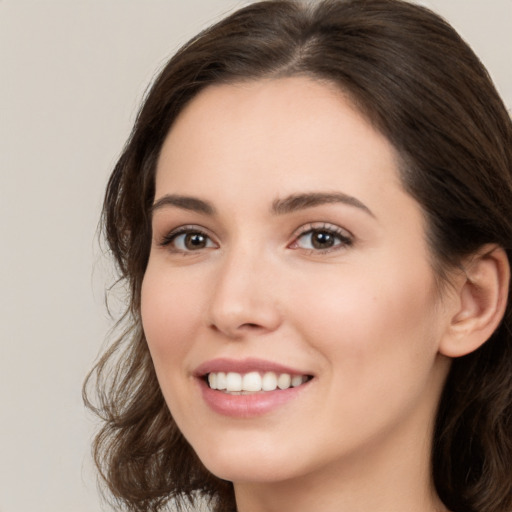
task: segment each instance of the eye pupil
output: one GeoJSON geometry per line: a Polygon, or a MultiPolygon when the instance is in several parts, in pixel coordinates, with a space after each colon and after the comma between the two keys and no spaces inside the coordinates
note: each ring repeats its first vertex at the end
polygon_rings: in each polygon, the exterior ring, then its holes
{"type": "Polygon", "coordinates": [[[188,233],[185,238],[185,246],[189,249],[193,250],[196,249],[200,249],[206,247],[207,239],[203,234],[199,233],[188,233]]]}
{"type": "Polygon", "coordinates": [[[324,231],[317,231],[312,234],[312,244],[314,248],[319,249],[323,249],[331,247],[334,245],[335,240],[332,234],[328,232],[324,231]]]}

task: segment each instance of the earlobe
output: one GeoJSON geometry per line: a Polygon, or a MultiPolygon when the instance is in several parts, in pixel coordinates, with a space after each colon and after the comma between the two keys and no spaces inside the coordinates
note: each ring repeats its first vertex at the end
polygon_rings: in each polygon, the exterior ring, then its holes
{"type": "Polygon", "coordinates": [[[506,253],[500,246],[487,244],[463,263],[464,271],[456,285],[457,299],[457,310],[451,318],[446,332],[440,344],[439,351],[444,355],[450,357],[460,357],[468,354],[476,350],[487,341],[499,325],[503,317],[507,304],[510,275],[510,267],[506,253]]]}

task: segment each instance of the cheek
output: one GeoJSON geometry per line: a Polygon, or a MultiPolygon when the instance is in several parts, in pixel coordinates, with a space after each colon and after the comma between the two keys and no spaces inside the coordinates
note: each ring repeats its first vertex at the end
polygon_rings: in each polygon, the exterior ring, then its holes
{"type": "MultiPolygon", "coordinates": [[[[396,266],[387,265],[382,273],[375,267],[371,270],[351,268],[343,269],[335,280],[336,273],[332,273],[322,290],[316,289],[316,293],[310,295],[312,300],[304,300],[297,306],[298,318],[304,318],[309,339],[331,364],[343,366],[343,375],[349,376],[354,381],[372,380],[369,376],[385,372],[418,370],[423,366],[425,371],[436,355],[439,322],[435,320],[436,300],[430,268],[416,268],[414,272],[408,273],[396,266]]],[[[303,283],[302,290],[308,286],[303,283]]]]}
{"type": "Polygon", "coordinates": [[[197,287],[192,286],[189,279],[181,283],[176,275],[170,276],[165,268],[150,264],[145,275],[141,292],[141,314],[143,328],[159,384],[167,405],[172,412],[173,418],[179,426],[186,417],[189,406],[186,399],[189,395],[190,374],[187,360],[199,326],[199,305],[200,299],[197,295],[197,287]]]}
{"type": "Polygon", "coordinates": [[[178,285],[175,277],[171,279],[162,271],[149,265],[143,281],[141,300],[141,309],[142,323],[144,331],[157,373],[180,363],[189,346],[199,323],[199,303],[195,286],[178,285]]]}
{"type": "MultiPolygon", "coordinates": [[[[303,305],[303,316],[309,320],[307,333],[309,342],[323,357],[329,384],[324,393],[326,403],[340,404],[329,411],[329,419],[325,424],[335,425],[340,432],[346,432],[347,424],[355,432],[371,434],[386,428],[389,424],[398,424],[419,407],[429,407],[435,401],[436,361],[438,332],[435,317],[435,300],[429,279],[403,273],[389,274],[376,286],[376,274],[351,272],[349,277],[345,275],[338,292],[326,290],[316,295],[318,299],[303,305]]],[[[347,440],[354,434],[347,432],[347,440]]]]}

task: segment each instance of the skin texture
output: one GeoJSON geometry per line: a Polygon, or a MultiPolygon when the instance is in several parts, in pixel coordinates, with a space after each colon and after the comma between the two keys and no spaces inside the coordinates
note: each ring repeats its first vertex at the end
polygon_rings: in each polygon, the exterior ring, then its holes
{"type": "Polygon", "coordinates": [[[169,194],[196,198],[211,204],[215,213],[160,202],[153,214],[153,243],[142,289],[142,316],[144,329],[163,394],[178,425],[207,468],[217,476],[233,481],[240,512],[284,510],[430,512],[443,509],[431,487],[429,460],[433,418],[451,360],[442,354],[443,343],[449,345],[453,321],[462,304],[456,287],[437,288],[420,209],[399,183],[397,154],[389,142],[366,122],[341,92],[327,84],[297,77],[211,87],[200,93],[180,115],[165,141],[157,167],[155,203],[169,194]],[[228,417],[212,410],[203,399],[195,372],[199,365],[216,358],[257,358],[289,366],[314,377],[294,398],[267,413],[248,418],[228,417]],[[329,202],[278,213],[272,211],[274,201],[305,193],[343,193],[359,202],[329,202]],[[186,249],[183,237],[168,236],[184,225],[209,237],[203,249],[186,249]],[[312,248],[310,229],[342,233],[329,251],[312,248]]]}

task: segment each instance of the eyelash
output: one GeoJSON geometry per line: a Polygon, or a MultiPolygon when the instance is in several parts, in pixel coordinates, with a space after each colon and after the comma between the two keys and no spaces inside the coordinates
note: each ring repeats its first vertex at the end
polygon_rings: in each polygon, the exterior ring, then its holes
{"type": "Polygon", "coordinates": [[[292,248],[299,248],[298,243],[300,239],[306,236],[310,236],[316,233],[318,234],[322,233],[327,235],[333,237],[335,245],[325,248],[302,248],[310,254],[325,254],[345,248],[353,245],[353,238],[351,234],[344,230],[334,225],[323,223],[325,224],[309,224],[301,227],[294,239],[294,241],[288,246],[292,248]]]}
{"type": "MultiPolygon", "coordinates": [[[[211,243],[212,241],[211,237],[203,230],[193,225],[186,225],[178,228],[163,237],[159,245],[163,247],[167,247],[173,252],[177,253],[188,254],[196,251],[190,249],[186,249],[178,248],[174,245],[176,241],[180,236],[185,235],[198,235],[204,237],[204,239],[211,243]]],[[[212,247],[203,247],[199,249],[208,249],[212,247]]]]}
{"type": "MultiPolygon", "coordinates": [[[[327,224],[318,225],[312,223],[301,227],[299,231],[294,236],[294,241],[287,247],[293,249],[301,249],[311,254],[324,254],[339,250],[353,245],[353,240],[352,235],[345,230],[333,225],[327,224]],[[310,236],[316,233],[323,234],[334,239],[334,246],[323,248],[301,248],[298,241],[309,235],[310,236]]],[[[204,249],[210,249],[217,246],[208,233],[196,226],[192,225],[186,225],[178,228],[163,237],[159,245],[163,247],[167,247],[174,253],[178,253],[186,255],[204,249]],[[176,240],[183,235],[198,236],[203,237],[207,245],[196,249],[179,248],[175,246],[176,240]]]]}

